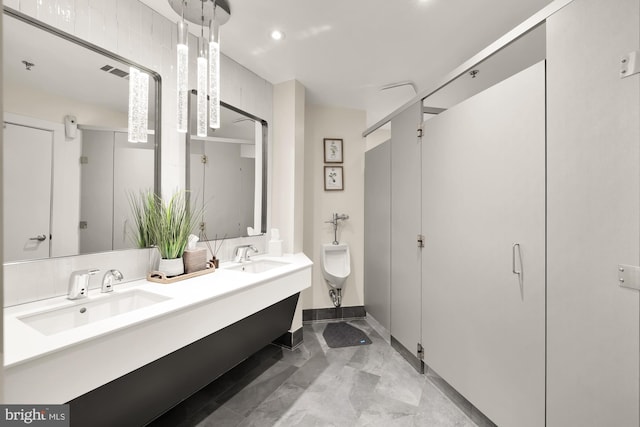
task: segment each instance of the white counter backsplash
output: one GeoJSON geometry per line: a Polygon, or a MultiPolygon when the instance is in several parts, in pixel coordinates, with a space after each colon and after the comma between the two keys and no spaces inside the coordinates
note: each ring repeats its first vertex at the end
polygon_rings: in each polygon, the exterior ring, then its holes
{"type": "MultiPolygon", "coordinates": [[[[158,258],[156,249],[132,249],[92,254],[10,263],[4,263],[4,306],[8,307],[31,302],[65,295],[68,290],[68,282],[72,271],[95,268],[101,271],[90,278],[90,289],[100,288],[103,275],[108,269],[117,269],[121,271],[124,277],[123,283],[141,279],[146,277],[147,272],[157,268],[158,258]]],[[[233,259],[233,251],[237,245],[251,244],[255,246],[261,255],[266,252],[266,236],[251,236],[224,240],[217,255],[222,262],[233,259]]],[[[206,247],[206,244],[198,242],[198,246],[206,247]]],[[[213,249],[214,243],[210,242],[213,249]]]]}

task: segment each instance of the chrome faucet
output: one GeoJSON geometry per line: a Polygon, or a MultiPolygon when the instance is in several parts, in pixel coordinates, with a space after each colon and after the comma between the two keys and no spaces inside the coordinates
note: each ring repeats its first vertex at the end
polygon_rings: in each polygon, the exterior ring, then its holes
{"type": "Polygon", "coordinates": [[[68,294],[67,298],[73,300],[87,297],[89,289],[89,280],[90,276],[94,275],[100,270],[96,269],[87,269],[85,270],[80,270],[72,272],[70,278],[69,283],[68,294]]]}
{"type": "Polygon", "coordinates": [[[122,281],[123,277],[122,273],[116,269],[110,269],[103,276],[101,292],[105,293],[113,291],[113,280],[122,281]]]}
{"type": "Polygon", "coordinates": [[[249,255],[249,250],[253,251],[253,253],[258,253],[258,251],[255,247],[255,246],[249,244],[247,245],[241,245],[236,247],[235,250],[235,255],[234,262],[244,262],[249,261],[250,253],[249,255]]]}

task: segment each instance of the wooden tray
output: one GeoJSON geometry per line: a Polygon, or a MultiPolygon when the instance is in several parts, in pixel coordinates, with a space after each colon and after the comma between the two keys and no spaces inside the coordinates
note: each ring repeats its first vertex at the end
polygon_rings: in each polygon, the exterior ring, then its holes
{"type": "Polygon", "coordinates": [[[172,277],[167,277],[164,273],[157,271],[153,271],[148,273],[146,279],[152,282],[164,284],[170,284],[211,273],[215,272],[215,267],[212,263],[207,263],[207,267],[206,269],[195,272],[172,277]]]}

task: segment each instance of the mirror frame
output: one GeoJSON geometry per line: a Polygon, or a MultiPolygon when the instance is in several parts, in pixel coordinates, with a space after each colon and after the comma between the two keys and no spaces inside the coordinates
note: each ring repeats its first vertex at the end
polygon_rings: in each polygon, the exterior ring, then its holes
{"type": "MultiPolygon", "coordinates": [[[[3,13],[14,18],[24,22],[34,27],[50,33],[111,59],[136,68],[150,75],[155,80],[155,104],[153,107],[155,115],[154,132],[154,194],[161,195],[161,110],[162,80],[160,74],[144,66],[82,39],[63,31],[7,6],[3,6],[3,13]]],[[[76,254],[75,256],[82,255],[87,254],[76,254]]]]}
{"type": "MultiPolygon", "coordinates": [[[[267,206],[268,156],[268,123],[267,121],[227,103],[220,101],[220,106],[260,123],[262,126],[262,178],[261,213],[261,221],[260,234],[265,235],[267,231],[267,206]]],[[[190,155],[191,145],[191,129],[189,128],[186,134],[185,145],[185,187],[188,192],[191,188],[190,172],[191,173],[190,155]]],[[[193,114],[191,110],[192,101],[188,103],[189,108],[188,115],[190,119],[193,114]]],[[[190,92],[190,98],[197,95],[197,90],[193,89],[190,92]]],[[[229,238],[247,237],[245,234],[241,236],[233,236],[229,238]]],[[[191,119],[188,122],[190,128],[191,119]]]]}

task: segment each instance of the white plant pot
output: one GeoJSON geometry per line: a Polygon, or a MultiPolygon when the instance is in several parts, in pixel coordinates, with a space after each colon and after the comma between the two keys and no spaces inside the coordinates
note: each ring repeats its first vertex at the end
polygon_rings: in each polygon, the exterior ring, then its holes
{"type": "Polygon", "coordinates": [[[162,258],[159,263],[158,270],[163,273],[168,277],[172,277],[180,275],[184,273],[184,266],[182,258],[170,259],[166,259],[162,258]]]}

